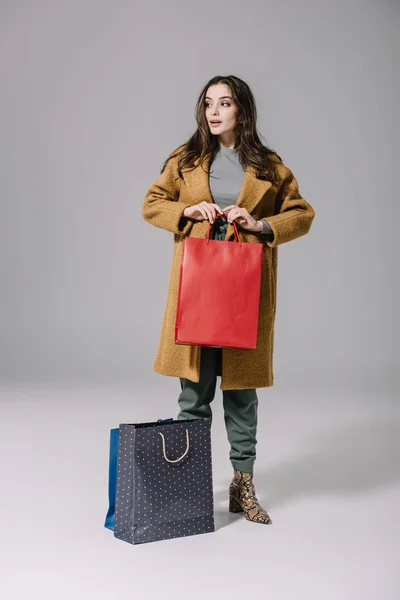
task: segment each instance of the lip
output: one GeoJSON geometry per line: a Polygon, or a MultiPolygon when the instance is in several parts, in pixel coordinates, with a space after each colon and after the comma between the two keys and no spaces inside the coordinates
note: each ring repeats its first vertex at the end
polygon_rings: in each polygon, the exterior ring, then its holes
{"type": "Polygon", "coordinates": [[[216,123],[214,123],[210,121],[210,126],[212,127],[216,127],[222,124],[222,122],[221,121],[216,123]]]}

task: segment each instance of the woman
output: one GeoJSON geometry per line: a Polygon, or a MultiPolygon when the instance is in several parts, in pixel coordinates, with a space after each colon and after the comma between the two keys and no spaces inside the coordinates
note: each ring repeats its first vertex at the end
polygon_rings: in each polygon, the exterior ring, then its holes
{"type": "Polygon", "coordinates": [[[233,469],[233,478],[229,488],[229,511],[243,512],[247,520],[264,524],[272,522],[267,512],[259,505],[253,482],[256,440],[258,399],[256,388],[273,386],[273,357],[278,245],[295,239],[308,233],[315,215],[313,208],[300,194],[297,180],[276,152],[261,143],[256,127],[257,112],[253,95],[248,85],[236,76],[216,76],[205,85],[199,96],[196,107],[197,130],[187,142],[176,149],[165,161],[160,176],[147,190],[142,209],[143,218],[153,225],[174,233],[174,246],[168,293],[154,370],[160,374],[179,377],[181,386],[178,420],[203,417],[212,418],[211,403],[215,395],[216,377],[221,376],[225,425],[230,446],[230,458],[233,469]],[[174,335],[182,244],[185,236],[204,238],[211,222],[213,239],[230,241],[234,238],[233,220],[238,227],[242,242],[263,244],[263,254],[257,349],[224,348],[175,344],[174,335]]]}

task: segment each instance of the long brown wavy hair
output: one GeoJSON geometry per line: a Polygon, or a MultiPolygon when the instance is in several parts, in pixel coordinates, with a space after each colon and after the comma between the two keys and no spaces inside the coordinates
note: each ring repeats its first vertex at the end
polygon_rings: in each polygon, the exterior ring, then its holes
{"type": "Polygon", "coordinates": [[[233,75],[226,76],[215,76],[208,81],[203,88],[196,103],[195,114],[198,127],[194,134],[163,162],[162,173],[169,160],[180,154],[178,161],[178,174],[182,179],[182,169],[187,169],[195,166],[194,162],[199,158],[202,169],[205,156],[211,151],[210,165],[219,145],[218,137],[211,134],[205,114],[206,104],[205,100],[207,91],[210,86],[219,83],[226,84],[230,89],[233,100],[237,107],[236,144],[239,160],[244,167],[251,165],[255,168],[257,178],[266,179],[276,184],[278,180],[275,171],[276,164],[282,162],[281,158],[273,149],[262,143],[256,126],[257,114],[254,96],[246,82],[233,75]]]}

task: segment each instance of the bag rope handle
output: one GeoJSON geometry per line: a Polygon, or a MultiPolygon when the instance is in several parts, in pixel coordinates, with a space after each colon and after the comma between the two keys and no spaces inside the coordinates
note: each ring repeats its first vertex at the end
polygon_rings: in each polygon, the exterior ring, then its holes
{"type": "Polygon", "coordinates": [[[187,453],[189,449],[189,437],[188,430],[186,427],[186,433],[187,445],[186,450],[182,456],[177,459],[170,459],[166,456],[165,447],[165,439],[164,435],[160,432],[158,432],[161,437],[162,435],[163,445],[163,453],[164,457],[168,462],[173,463],[180,461],[187,453]]]}
{"type": "MultiPolygon", "coordinates": [[[[236,223],[232,220],[232,225],[234,230],[235,240],[235,241],[239,242],[242,247],[243,242],[240,239],[239,234],[236,223]]],[[[212,226],[210,221],[208,221],[208,228],[206,236],[207,241],[207,245],[210,240],[210,234],[211,226],[212,226]]],[[[216,213],[217,217],[226,215],[229,213],[216,213]]]]}

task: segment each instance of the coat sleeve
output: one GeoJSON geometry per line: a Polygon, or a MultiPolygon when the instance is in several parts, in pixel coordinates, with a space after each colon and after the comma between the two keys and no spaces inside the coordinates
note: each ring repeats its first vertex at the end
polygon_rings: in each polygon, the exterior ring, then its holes
{"type": "Polygon", "coordinates": [[[271,228],[273,233],[273,239],[265,242],[268,247],[273,247],[291,241],[308,233],[315,215],[313,207],[300,195],[298,182],[291,170],[286,167],[286,172],[280,188],[278,192],[277,200],[279,208],[275,215],[260,219],[263,221],[267,221],[271,228]]]}
{"type": "Polygon", "coordinates": [[[148,187],[142,206],[142,216],[146,221],[155,226],[179,235],[184,236],[189,232],[193,225],[193,220],[183,217],[183,212],[190,204],[179,201],[180,189],[180,179],[177,170],[177,159],[174,157],[169,160],[159,178],[148,187]]]}

